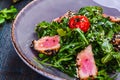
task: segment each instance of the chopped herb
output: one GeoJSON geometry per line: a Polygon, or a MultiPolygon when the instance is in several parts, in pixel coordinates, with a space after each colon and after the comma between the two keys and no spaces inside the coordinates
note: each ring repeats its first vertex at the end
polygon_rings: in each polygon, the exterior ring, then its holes
{"type": "Polygon", "coordinates": [[[8,9],[6,8],[2,10],[0,10],[0,24],[3,24],[5,21],[12,20],[14,19],[17,12],[17,9],[13,6],[12,6],[8,9]]]}

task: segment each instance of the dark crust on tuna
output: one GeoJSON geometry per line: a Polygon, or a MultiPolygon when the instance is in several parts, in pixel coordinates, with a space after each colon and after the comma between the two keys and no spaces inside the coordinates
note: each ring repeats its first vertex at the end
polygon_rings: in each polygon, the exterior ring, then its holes
{"type": "MultiPolygon", "coordinates": [[[[83,80],[95,80],[95,76],[97,76],[98,72],[94,73],[97,75],[90,75],[87,77],[81,78],[78,72],[80,71],[81,64],[76,63],[77,71],[78,74],[77,75],[78,78],[76,79],[83,80]]],[[[78,58],[76,58],[77,63],[80,59],[78,58]]],[[[86,60],[88,60],[87,58],[86,60]]],[[[84,50],[83,49],[83,51],[84,51],[84,50]]],[[[82,52],[82,51],[81,50],[81,52],[82,52]]],[[[78,54],[79,54],[79,53],[78,52],[78,54]]]]}
{"type": "Polygon", "coordinates": [[[120,51],[120,32],[115,34],[114,35],[112,41],[111,41],[113,45],[115,50],[118,51],[120,51]]]}
{"type": "Polygon", "coordinates": [[[63,18],[69,18],[69,19],[76,14],[74,13],[76,12],[69,11],[64,14],[64,15],[54,19],[53,21],[61,23],[59,22],[61,22],[63,18]]]}
{"type": "Polygon", "coordinates": [[[35,40],[33,40],[31,45],[29,46],[33,48],[34,48],[35,42],[35,40]]]}
{"type": "Polygon", "coordinates": [[[39,50],[35,49],[35,41],[37,40],[33,40],[31,46],[33,49],[41,53],[48,55],[55,55],[58,51],[60,47],[52,49],[39,50]]]}
{"type": "Polygon", "coordinates": [[[111,16],[106,14],[101,14],[104,16],[102,17],[109,18],[109,20],[113,22],[120,23],[120,18],[118,17],[111,16]]]}
{"type": "MultiPolygon", "coordinates": [[[[89,80],[90,79],[90,80],[95,80],[95,77],[93,75],[89,75],[90,76],[83,79],[77,78],[77,80],[89,80]],[[88,79],[88,78],[90,78],[88,79]]],[[[76,66],[79,72],[80,69],[79,68],[81,65],[78,65],[78,64],[76,66]]],[[[97,74],[97,73],[96,73],[97,74]]]]}
{"type": "Polygon", "coordinates": [[[51,55],[52,54],[56,54],[57,52],[57,50],[55,49],[53,50],[45,50],[44,52],[51,55]]]}
{"type": "MultiPolygon", "coordinates": [[[[48,55],[51,55],[53,52],[55,55],[56,50],[51,50],[47,49],[49,50],[38,50],[40,51],[37,50],[39,52],[44,53],[48,55]]],[[[33,40],[31,46],[31,48],[32,46],[34,50],[36,50],[35,47],[34,48],[35,42],[35,40],[33,40]]]]}

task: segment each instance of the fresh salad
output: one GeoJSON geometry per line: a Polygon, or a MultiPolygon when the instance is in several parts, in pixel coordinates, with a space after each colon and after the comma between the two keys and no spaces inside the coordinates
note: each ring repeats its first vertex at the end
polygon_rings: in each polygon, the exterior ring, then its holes
{"type": "Polygon", "coordinates": [[[120,19],[103,13],[103,9],[101,7],[97,6],[88,6],[82,8],[77,12],[69,11],[62,16],[52,20],[51,22],[43,21],[38,24],[35,29],[36,32],[38,36],[39,40],[33,40],[33,48],[39,52],[39,59],[38,59],[40,63],[49,66],[51,66],[73,77],[78,77],[79,79],[88,80],[94,79],[97,80],[114,80],[116,76],[120,71],[120,23],[119,25],[120,19]],[[115,74],[114,76],[110,76],[111,74],[115,74]]]}

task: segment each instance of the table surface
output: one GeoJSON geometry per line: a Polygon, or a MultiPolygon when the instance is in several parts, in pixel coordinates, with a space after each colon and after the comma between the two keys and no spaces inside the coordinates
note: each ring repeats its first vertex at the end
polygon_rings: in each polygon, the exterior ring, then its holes
{"type": "MultiPolygon", "coordinates": [[[[51,80],[41,75],[34,71],[25,64],[19,57],[13,47],[11,40],[11,23],[13,22],[7,22],[2,25],[0,25],[0,80],[51,80]]],[[[120,6],[117,4],[120,4],[120,0],[108,0],[108,1],[106,0],[105,2],[102,0],[92,0],[96,2],[96,3],[103,4],[103,6],[105,6],[113,8],[119,9],[120,12],[120,6]],[[110,4],[114,3],[117,5],[112,5],[110,4]],[[112,1],[114,2],[111,2],[112,1]]],[[[22,0],[22,1],[14,5],[19,11],[32,0],[22,0]]],[[[2,9],[6,7],[9,7],[11,5],[11,1],[13,0],[0,0],[0,9],[2,9]]]]}
{"type": "MultiPolygon", "coordinates": [[[[13,47],[11,40],[11,34],[10,36],[11,30],[11,22],[6,22],[5,24],[1,25],[0,26],[0,80],[49,80],[49,79],[41,75],[34,71],[25,64],[19,57],[13,47]]],[[[13,0],[0,0],[0,9],[2,9],[6,7],[9,7],[11,5],[11,1],[13,0]]],[[[14,5],[18,10],[20,10],[29,2],[33,0],[23,0],[23,1],[14,5]]]]}

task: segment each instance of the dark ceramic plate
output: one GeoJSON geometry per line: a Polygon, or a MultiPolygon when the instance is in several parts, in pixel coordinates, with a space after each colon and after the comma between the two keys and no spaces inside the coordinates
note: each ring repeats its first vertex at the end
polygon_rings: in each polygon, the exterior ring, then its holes
{"type": "Polygon", "coordinates": [[[30,43],[31,45],[32,40],[37,39],[36,32],[35,34],[34,28],[35,30],[35,25],[42,21],[51,21],[53,19],[62,15],[69,10],[77,11],[78,10],[82,7],[85,6],[89,6],[94,5],[101,6],[104,10],[104,12],[110,15],[116,16],[120,16],[118,10],[112,8],[104,7],[98,4],[91,0],[35,0],[30,3],[24,8],[23,8],[17,16],[13,24],[12,31],[12,39],[15,50],[16,48],[17,53],[24,62],[30,67],[37,72],[51,79],[60,80],[65,79],[69,80],[73,80],[75,78],[72,78],[61,72],[53,68],[44,66],[39,63],[36,60],[35,62],[36,55],[37,53],[30,48],[30,43]]]}

